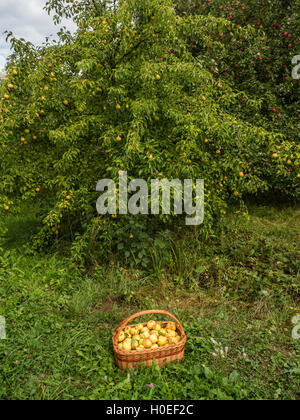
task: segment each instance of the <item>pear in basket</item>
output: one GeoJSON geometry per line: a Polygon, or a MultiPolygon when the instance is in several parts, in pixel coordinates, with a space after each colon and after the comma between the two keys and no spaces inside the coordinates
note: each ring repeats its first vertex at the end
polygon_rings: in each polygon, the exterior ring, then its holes
{"type": "Polygon", "coordinates": [[[147,349],[151,348],[153,344],[151,340],[149,339],[151,338],[145,338],[143,341],[143,346],[147,349]]]}
{"type": "Polygon", "coordinates": [[[177,336],[172,339],[175,341],[175,344],[179,343],[181,340],[181,338],[178,334],[177,336]]]}
{"type": "Polygon", "coordinates": [[[139,333],[137,332],[139,332],[137,328],[131,327],[130,330],[130,334],[133,336],[137,334],[139,333]]]}
{"type": "Polygon", "coordinates": [[[124,333],[128,335],[131,335],[131,327],[127,326],[126,326],[124,330],[124,333]]]}
{"type": "Polygon", "coordinates": [[[142,333],[149,332],[149,331],[148,327],[143,327],[141,331],[142,333]]]}
{"type": "Polygon", "coordinates": [[[168,329],[167,328],[166,334],[167,332],[167,335],[171,337],[175,337],[176,335],[176,331],[168,329]]]}
{"type": "Polygon", "coordinates": [[[156,344],[158,341],[158,337],[157,333],[153,332],[152,333],[149,337],[150,341],[151,339],[152,344],[156,344]]]}
{"type": "Polygon", "coordinates": [[[168,322],[167,326],[166,327],[167,330],[172,330],[176,331],[176,324],[173,322],[168,322]]]}
{"type": "Polygon", "coordinates": [[[147,331],[143,332],[142,335],[143,338],[149,338],[150,337],[150,333],[148,329],[147,331]]]}
{"type": "Polygon", "coordinates": [[[164,346],[168,344],[168,341],[166,336],[160,335],[158,339],[157,345],[158,344],[160,346],[164,346]]]}
{"type": "Polygon", "coordinates": [[[154,327],[153,326],[153,330],[159,332],[161,330],[161,326],[160,323],[156,323],[154,327]]]}
{"type": "Polygon", "coordinates": [[[150,320],[147,324],[148,329],[151,330],[155,327],[156,323],[156,321],[152,320],[150,320]]]}
{"type": "Polygon", "coordinates": [[[132,337],[131,344],[131,348],[132,350],[136,350],[139,344],[139,342],[133,338],[132,337]]]}
{"type": "Polygon", "coordinates": [[[127,340],[126,338],[124,342],[123,343],[123,350],[126,351],[131,351],[131,340],[129,337],[127,340]]]}

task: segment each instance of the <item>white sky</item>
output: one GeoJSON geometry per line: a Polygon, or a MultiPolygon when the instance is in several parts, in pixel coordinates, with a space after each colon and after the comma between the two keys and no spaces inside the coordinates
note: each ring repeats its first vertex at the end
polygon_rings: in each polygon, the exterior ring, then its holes
{"type": "Polygon", "coordinates": [[[47,0],[0,0],[0,69],[5,66],[6,58],[10,53],[9,46],[5,41],[5,35],[2,34],[6,30],[12,31],[15,36],[24,38],[36,44],[41,44],[47,36],[56,34],[61,26],[65,26],[71,30],[75,28],[73,23],[64,21],[59,27],[54,25],[52,19],[43,8],[47,0]]]}

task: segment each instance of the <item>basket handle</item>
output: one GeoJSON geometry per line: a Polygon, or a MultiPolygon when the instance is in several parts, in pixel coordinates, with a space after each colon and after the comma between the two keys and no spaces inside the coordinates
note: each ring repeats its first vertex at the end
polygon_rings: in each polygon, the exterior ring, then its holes
{"type": "Polygon", "coordinates": [[[167,311],[163,310],[147,310],[145,311],[139,312],[135,314],[128,317],[128,318],[121,322],[119,326],[116,330],[122,330],[129,322],[138,317],[141,316],[149,314],[162,314],[171,317],[181,328],[183,331],[183,328],[181,324],[177,318],[173,315],[167,311]]]}

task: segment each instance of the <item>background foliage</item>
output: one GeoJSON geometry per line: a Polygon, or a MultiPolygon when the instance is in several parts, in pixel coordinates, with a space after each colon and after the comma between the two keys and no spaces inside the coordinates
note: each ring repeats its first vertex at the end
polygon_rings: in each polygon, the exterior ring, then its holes
{"type": "Polygon", "coordinates": [[[130,223],[130,217],[98,217],[95,208],[97,197],[95,186],[100,179],[111,178],[117,181],[119,170],[127,170],[131,178],[143,178],[149,182],[153,178],[205,178],[206,221],[200,229],[200,237],[205,238],[215,234],[229,204],[236,201],[243,205],[243,197],[269,193],[297,199],[299,191],[299,82],[289,77],[291,58],[300,42],[297,27],[299,11],[293,2],[283,13],[281,2],[267,3],[263,7],[255,1],[247,6],[228,1],[225,7],[218,1],[199,3],[162,1],[74,2],[53,0],[46,3],[46,10],[54,13],[57,24],[63,16],[72,16],[79,26],[74,36],[61,29],[59,43],[37,47],[8,35],[13,51],[7,66],[7,75],[1,87],[0,212],[19,212],[23,202],[28,200],[40,203],[40,229],[34,239],[34,248],[41,249],[66,238],[72,242],[73,257],[83,266],[86,258],[94,253],[102,258],[117,248],[121,238],[127,252],[139,261],[143,260],[141,253],[147,258],[147,244],[152,247],[156,232],[183,226],[183,218],[162,216],[141,218],[138,225],[130,223]]]}

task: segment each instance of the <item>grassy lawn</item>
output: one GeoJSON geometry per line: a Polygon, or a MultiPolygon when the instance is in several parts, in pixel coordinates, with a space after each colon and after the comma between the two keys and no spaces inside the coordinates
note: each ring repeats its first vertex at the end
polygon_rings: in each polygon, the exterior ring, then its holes
{"type": "Polygon", "coordinates": [[[69,259],[61,253],[38,255],[29,252],[27,242],[31,232],[35,229],[35,217],[28,216],[24,219],[10,218],[7,239],[0,256],[0,315],[5,316],[7,324],[7,340],[0,340],[0,398],[5,399],[252,399],[295,399],[299,398],[300,340],[292,340],[292,317],[300,313],[299,296],[299,261],[300,208],[277,208],[260,206],[251,208],[249,217],[232,214],[228,216],[219,237],[205,244],[194,237],[181,237],[160,253],[154,251],[152,266],[146,271],[123,267],[116,257],[108,265],[95,267],[93,272],[83,275],[70,266],[69,259]],[[115,365],[111,341],[112,331],[124,317],[141,310],[155,308],[166,309],[175,314],[183,324],[188,339],[184,361],[180,364],[171,364],[163,368],[143,368],[129,373],[121,371],[115,365]],[[151,383],[155,384],[153,388],[146,387],[151,383]]]}

